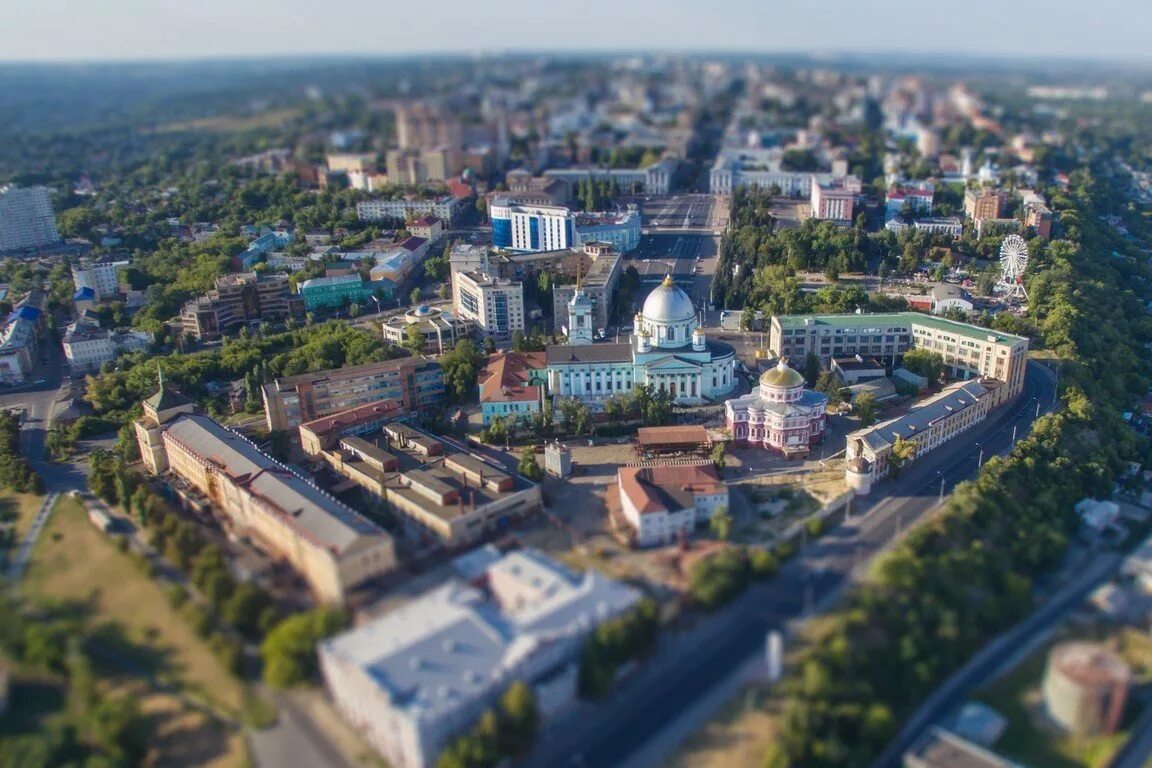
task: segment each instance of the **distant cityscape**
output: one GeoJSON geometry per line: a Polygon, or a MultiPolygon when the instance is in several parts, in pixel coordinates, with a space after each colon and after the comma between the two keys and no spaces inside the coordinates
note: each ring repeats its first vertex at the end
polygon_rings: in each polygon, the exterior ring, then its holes
{"type": "Polygon", "coordinates": [[[727,56],[631,54],[338,61],[237,70],[226,88],[210,70],[152,96],[157,72],[127,64],[86,74],[92,98],[67,109],[68,71],[8,75],[22,119],[0,129],[0,559],[7,583],[0,634],[0,765],[474,768],[703,766],[968,768],[1141,767],[1151,758],[1152,367],[1152,142],[1152,82],[1146,72],[963,69],[727,56]],[[99,122],[90,108],[121,103],[99,122]]]}

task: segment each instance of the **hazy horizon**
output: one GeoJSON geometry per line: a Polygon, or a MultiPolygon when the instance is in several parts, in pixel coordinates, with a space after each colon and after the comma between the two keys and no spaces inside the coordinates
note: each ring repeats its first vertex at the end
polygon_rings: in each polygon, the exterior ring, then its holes
{"type": "Polygon", "coordinates": [[[819,6],[733,0],[718,7],[678,0],[638,0],[625,5],[593,0],[574,10],[571,5],[515,0],[500,5],[448,2],[427,11],[410,3],[352,0],[330,5],[294,0],[205,0],[195,5],[173,0],[122,0],[113,8],[72,0],[47,0],[9,14],[0,30],[0,63],[68,63],[324,57],[389,57],[516,53],[681,53],[765,55],[989,57],[994,59],[1095,60],[1107,63],[1149,63],[1145,31],[1152,27],[1152,6],[1118,0],[1105,0],[1091,5],[1062,2],[972,0],[949,15],[935,13],[929,4],[897,0],[878,7],[849,0],[828,0],[819,6]]]}

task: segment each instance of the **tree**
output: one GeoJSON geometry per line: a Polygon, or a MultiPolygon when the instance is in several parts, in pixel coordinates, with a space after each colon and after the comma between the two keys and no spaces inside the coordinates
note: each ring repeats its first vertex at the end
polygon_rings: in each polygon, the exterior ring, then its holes
{"type": "Polygon", "coordinates": [[[810,351],[805,356],[802,370],[805,380],[810,388],[815,386],[819,378],[821,371],[821,366],[819,358],[814,352],[810,351]]]}
{"type": "Polygon", "coordinates": [[[726,450],[724,442],[717,442],[712,449],[710,457],[713,464],[719,470],[723,470],[726,465],[726,450]]]}
{"type": "Polygon", "coordinates": [[[942,354],[921,348],[914,348],[905,353],[902,360],[903,367],[910,371],[926,378],[931,386],[938,384],[944,371],[944,360],[942,354]]]}
{"type": "Polygon", "coordinates": [[[484,341],[484,350],[486,354],[490,355],[496,352],[497,348],[494,339],[490,336],[485,336],[484,341]]]}
{"type": "Polygon", "coordinates": [[[830,404],[835,405],[839,405],[844,399],[843,395],[845,388],[842,382],[830,371],[825,371],[818,377],[815,388],[818,391],[828,396],[830,404]]]}
{"type": "Polygon", "coordinates": [[[500,699],[500,712],[503,725],[501,744],[510,754],[517,755],[525,752],[532,746],[539,723],[539,715],[536,699],[531,687],[522,681],[515,681],[500,699]]]}
{"type": "Polygon", "coordinates": [[[868,392],[862,392],[855,397],[852,403],[853,411],[859,418],[862,426],[869,426],[875,422],[879,411],[879,403],[875,396],[868,392]]]}
{"type": "Polygon", "coordinates": [[[422,294],[419,287],[414,287],[411,291],[409,296],[410,300],[410,304],[415,305],[419,304],[421,299],[422,294]]]}
{"type": "Polygon", "coordinates": [[[362,306],[358,303],[354,302],[348,306],[348,314],[350,318],[355,318],[360,316],[363,311],[362,306]]]}
{"type": "Polygon", "coordinates": [[[519,473],[529,480],[536,481],[542,479],[543,473],[537,462],[534,449],[529,445],[522,450],[518,468],[519,473]]]}
{"type": "Polygon", "coordinates": [[[405,329],[405,338],[401,346],[410,351],[415,355],[422,354],[425,342],[423,333],[419,323],[411,323],[405,329]]]}
{"type": "Polygon", "coordinates": [[[343,629],[347,619],[341,611],[328,608],[318,608],[305,613],[290,616],[279,623],[270,631],[260,647],[264,665],[264,680],[270,685],[277,688],[290,687],[314,679],[318,669],[315,650],[317,643],[343,629]]]}
{"type": "Polygon", "coordinates": [[[476,382],[481,360],[480,354],[473,343],[467,339],[460,339],[451,351],[441,356],[440,362],[444,372],[444,379],[449,395],[458,402],[464,402],[476,393],[476,382]]]}
{"type": "Polygon", "coordinates": [[[898,435],[890,451],[888,462],[890,469],[890,475],[894,478],[898,476],[903,466],[908,462],[915,458],[919,445],[918,441],[907,440],[898,435]]]}
{"type": "Polygon", "coordinates": [[[709,528],[713,535],[720,541],[727,541],[730,535],[733,522],[733,518],[726,507],[720,507],[714,511],[709,521],[709,528]]]}

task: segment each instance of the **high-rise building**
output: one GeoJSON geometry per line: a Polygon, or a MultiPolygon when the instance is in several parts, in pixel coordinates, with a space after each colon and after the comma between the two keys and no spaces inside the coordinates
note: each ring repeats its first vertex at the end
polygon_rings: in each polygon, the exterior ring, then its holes
{"type": "Polygon", "coordinates": [[[493,246],[527,252],[553,251],[575,247],[591,242],[608,242],[619,252],[628,252],[638,247],[641,235],[641,215],[635,207],[623,212],[601,212],[577,213],[564,206],[532,205],[519,204],[507,197],[499,197],[492,200],[490,214],[493,230],[493,246]]]}
{"type": "Polygon", "coordinates": [[[6,186],[0,188],[0,252],[20,250],[54,244],[61,240],[56,224],[48,191],[45,187],[24,187],[6,186]]]}
{"type": "Polygon", "coordinates": [[[479,329],[488,335],[506,335],[526,329],[522,283],[494,276],[488,273],[474,271],[456,272],[453,278],[458,282],[453,291],[456,301],[454,310],[462,318],[473,321],[479,329]]]}

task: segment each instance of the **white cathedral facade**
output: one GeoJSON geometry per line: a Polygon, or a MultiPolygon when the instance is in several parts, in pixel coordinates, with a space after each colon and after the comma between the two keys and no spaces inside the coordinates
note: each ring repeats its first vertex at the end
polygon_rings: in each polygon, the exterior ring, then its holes
{"type": "Polygon", "coordinates": [[[599,410],[608,397],[629,393],[635,385],[651,385],[655,390],[667,392],[680,404],[694,404],[721,397],[735,387],[736,358],[734,349],[728,344],[707,340],[699,324],[691,298],[669,278],[650,293],[635,320],[634,331],[628,343],[593,343],[592,304],[582,290],[577,289],[568,306],[568,344],[550,346],[547,350],[547,373],[549,390],[555,396],[577,398],[599,410]]]}

